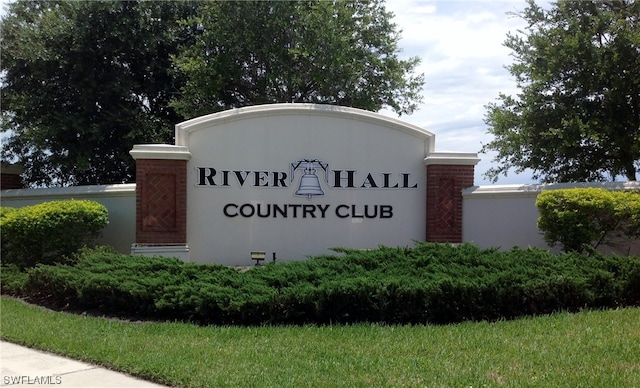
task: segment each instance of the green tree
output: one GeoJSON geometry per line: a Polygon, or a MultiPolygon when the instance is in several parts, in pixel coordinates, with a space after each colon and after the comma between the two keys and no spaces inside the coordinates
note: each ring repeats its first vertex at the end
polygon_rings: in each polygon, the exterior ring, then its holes
{"type": "Polygon", "coordinates": [[[135,164],[128,154],[134,143],[172,142],[173,126],[183,119],[168,103],[181,89],[181,81],[172,74],[171,56],[176,54],[180,44],[187,44],[193,35],[189,27],[178,22],[194,12],[194,4],[184,2],[127,1],[16,1],[10,4],[1,22],[2,110],[2,131],[9,133],[3,148],[3,158],[21,162],[25,168],[26,181],[37,186],[116,183],[134,181],[135,164]]]}
{"type": "Polygon", "coordinates": [[[506,175],[510,169],[520,172],[530,168],[534,173],[534,178],[547,182],[592,181],[612,179],[622,174],[629,180],[635,180],[640,161],[640,2],[632,0],[600,1],[557,1],[545,10],[531,0],[520,15],[529,24],[523,32],[508,34],[504,45],[513,51],[514,63],[507,68],[516,79],[520,92],[516,97],[501,94],[497,103],[489,103],[485,121],[495,138],[490,143],[483,145],[481,152],[497,152],[494,161],[500,165],[491,169],[484,174],[495,181],[500,174],[506,175]]]}
{"type": "Polygon", "coordinates": [[[189,79],[173,106],[185,116],[193,117],[226,109],[265,103],[288,102],[321,103],[355,107],[373,111],[388,107],[400,114],[410,114],[421,100],[420,91],[424,82],[422,75],[413,74],[419,58],[399,59],[399,33],[391,20],[392,14],[386,11],[381,0],[361,0],[357,1],[265,1],[209,2],[192,21],[202,29],[195,44],[181,52],[175,64],[189,79]]]}
{"type": "Polygon", "coordinates": [[[63,1],[33,0],[11,3],[1,22],[2,131],[9,135],[2,149],[2,158],[25,165],[27,183],[38,186],[115,183],[134,181],[134,164],[128,153],[134,144],[173,142],[173,125],[187,118],[241,106],[278,102],[310,102],[351,106],[376,111],[388,106],[399,114],[411,113],[419,102],[423,76],[413,74],[419,59],[399,60],[399,35],[381,1],[188,1],[63,1]]]}

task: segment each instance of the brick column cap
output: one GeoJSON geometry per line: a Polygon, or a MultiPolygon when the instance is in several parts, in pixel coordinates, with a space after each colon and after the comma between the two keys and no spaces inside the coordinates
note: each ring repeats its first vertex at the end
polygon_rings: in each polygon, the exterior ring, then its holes
{"type": "Polygon", "coordinates": [[[481,159],[477,155],[477,153],[448,152],[433,152],[428,154],[424,161],[425,166],[434,165],[477,165],[481,159]]]}
{"type": "Polygon", "coordinates": [[[191,154],[186,146],[182,146],[159,144],[143,144],[141,145],[134,145],[132,150],[129,152],[135,160],[142,159],[180,160],[188,160],[191,158],[191,154]]]}

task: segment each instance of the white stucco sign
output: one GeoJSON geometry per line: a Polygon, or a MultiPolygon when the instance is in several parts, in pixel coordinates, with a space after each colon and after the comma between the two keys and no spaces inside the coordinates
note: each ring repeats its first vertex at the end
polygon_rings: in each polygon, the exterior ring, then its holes
{"type": "Polygon", "coordinates": [[[434,134],[401,121],[362,110],[331,106],[304,104],[275,104],[238,109],[202,117],[176,125],[176,146],[186,147],[191,155],[187,165],[187,235],[190,261],[249,265],[251,251],[265,251],[269,261],[275,253],[278,260],[302,259],[309,255],[328,253],[330,247],[375,248],[380,244],[392,246],[407,245],[425,238],[426,184],[425,156],[433,150],[434,134]]]}

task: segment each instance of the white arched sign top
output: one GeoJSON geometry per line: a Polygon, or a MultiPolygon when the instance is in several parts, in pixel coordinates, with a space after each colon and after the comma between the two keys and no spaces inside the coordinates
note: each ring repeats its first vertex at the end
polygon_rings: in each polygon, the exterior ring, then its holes
{"type": "Polygon", "coordinates": [[[250,263],[251,251],[265,251],[268,260],[274,255],[280,260],[303,259],[307,256],[328,253],[333,246],[367,249],[383,245],[408,245],[425,238],[426,180],[425,157],[434,150],[434,134],[404,122],[374,113],[352,108],[306,104],[276,104],[235,109],[190,120],[176,125],[176,145],[188,150],[191,156],[187,165],[187,234],[191,260],[239,265],[250,263]]]}

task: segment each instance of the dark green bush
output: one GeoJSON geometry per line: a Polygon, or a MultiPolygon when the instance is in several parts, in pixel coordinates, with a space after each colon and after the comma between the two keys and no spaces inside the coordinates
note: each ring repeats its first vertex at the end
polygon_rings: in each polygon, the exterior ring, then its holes
{"type": "Polygon", "coordinates": [[[196,322],[203,324],[316,324],[366,322],[401,323],[448,323],[469,320],[492,320],[534,314],[545,314],[560,310],[575,311],[586,308],[608,308],[640,304],[640,257],[594,256],[590,261],[575,253],[556,255],[537,249],[516,249],[506,252],[480,249],[472,245],[453,246],[444,244],[420,243],[414,248],[381,248],[370,251],[342,250],[343,256],[324,256],[298,262],[273,263],[245,272],[221,265],[200,265],[167,258],[128,256],[100,250],[83,252],[75,265],[39,266],[29,271],[28,278],[21,290],[29,296],[48,298],[50,302],[76,309],[97,310],[102,313],[196,322]]]}
{"type": "Polygon", "coordinates": [[[108,223],[108,212],[104,206],[94,201],[80,200],[67,200],[47,202],[36,205],[13,209],[4,208],[0,211],[1,255],[3,263],[12,263],[22,267],[28,267],[40,263],[50,263],[57,262],[71,255],[81,247],[91,242],[108,223]]]}
{"type": "Polygon", "coordinates": [[[559,243],[565,252],[582,252],[586,249],[592,250],[606,240],[614,237],[633,238],[640,236],[640,193],[636,192],[612,191],[596,188],[576,188],[570,189],[544,191],[538,195],[536,202],[539,212],[538,226],[543,232],[545,241],[552,246],[559,243]]]}
{"type": "Polygon", "coordinates": [[[24,286],[28,278],[28,274],[15,265],[11,264],[9,265],[2,265],[0,268],[0,292],[4,294],[21,295],[24,291],[24,286]]]}

